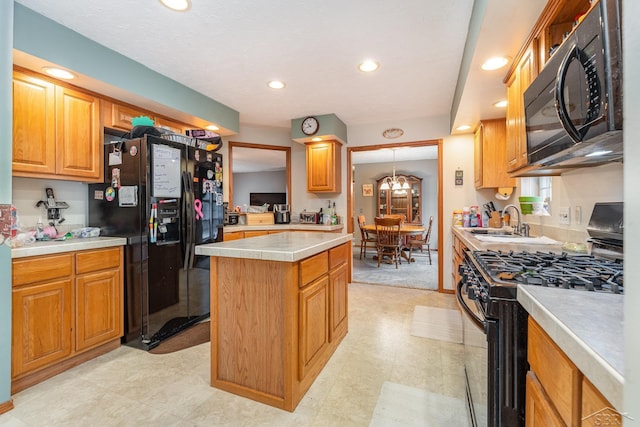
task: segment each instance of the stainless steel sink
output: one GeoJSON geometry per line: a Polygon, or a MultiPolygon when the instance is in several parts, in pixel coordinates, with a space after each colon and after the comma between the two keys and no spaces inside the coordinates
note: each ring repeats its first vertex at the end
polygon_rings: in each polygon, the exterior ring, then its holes
{"type": "Polygon", "coordinates": [[[475,229],[471,230],[467,230],[472,234],[476,235],[483,235],[501,237],[523,237],[518,235],[504,231],[500,230],[475,229]]]}

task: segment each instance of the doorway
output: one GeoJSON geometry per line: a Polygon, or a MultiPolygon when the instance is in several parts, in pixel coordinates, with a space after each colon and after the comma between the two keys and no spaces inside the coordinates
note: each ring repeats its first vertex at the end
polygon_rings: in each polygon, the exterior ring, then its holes
{"type": "MultiPolygon", "coordinates": [[[[353,233],[360,241],[360,231],[355,220],[361,208],[356,205],[356,192],[361,189],[356,187],[354,178],[358,167],[358,163],[369,161],[368,157],[381,154],[387,157],[389,163],[391,163],[392,150],[402,151],[409,154],[413,148],[417,154],[420,149],[430,147],[437,151],[437,182],[435,186],[437,195],[434,219],[434,227],[432,235],[437,235],[436,239],[431,238],[432,246],[436,248],[434,260],[437,267],[437,290],[443,293],[443,258],[437,255],[443,254],[442,209],[443,200],[442,189],[442,140],[421,141],[353,147],[347,147],[347,178],[349,183],[347,194],[347,232],[353,233]],[[365,160],[359,159],[358,156],[364,156],[365,160]]],[[[403,271],[399,268],[396,275],[411,275],[409,268],[403,271]]],[[[354,248],[355,259],[359,257],[360,250],[359,245],[354,248]]],[[[429,215],[426,211],[422,222],[426,227],[429,215]]],[[[377,197],[377,189],[373,188],[373,199],[377,197]]],[[[385,175],[385,171],[391,173],[385,169],[379,173],[380,177],[385,175]]],[[[368,188],[363,188],[363,192],[368,193],[368,188]]],[[[370,217],[368,222],[373,222],[373,216],[370,217]]],[[[366,256],[371,256],[369,248],[366,256]]],[[[378,215],[376,211],[369,215],[378,215]]],[[[393,167],[395,170],[395,161],[393,167]]]]}

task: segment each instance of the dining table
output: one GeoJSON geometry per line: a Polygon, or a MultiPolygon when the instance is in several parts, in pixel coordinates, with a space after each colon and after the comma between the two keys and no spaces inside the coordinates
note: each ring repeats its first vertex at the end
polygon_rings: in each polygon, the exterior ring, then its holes
{"type": "MultiPolygon", "coordinates": [[[[408,254],[409,251],[406,242],[410,235],[411,236],[421,235],[425,232],[425,228],[419,224],[408,224],[402,223],[400,229],[400,233],[405,243],[402,251],[401,252],[401,256],[409,262],[415,262],[415,258],[410,258],[408,254]]],[[[364,224],[361,228],[367,233],[372,235],[376,234],[376,224],[364,224]]],[[[376,259],[376,256],[373,258],[376,259]]]]}

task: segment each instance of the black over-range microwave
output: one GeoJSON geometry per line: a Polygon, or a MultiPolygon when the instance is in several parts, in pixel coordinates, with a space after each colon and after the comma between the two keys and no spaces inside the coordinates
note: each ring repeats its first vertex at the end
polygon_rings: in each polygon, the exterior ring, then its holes
{"type": "Polygon", "coordinates": [[[580,167],[622,160],[623,154],[622,129],[622,65],[620,16],[621,12],[619,0],[600,0],[573,31],[554,52],[544,68],[531,84],[524,94],[528,159],[530,165],[539,165],[550,168],[580,167]]]}

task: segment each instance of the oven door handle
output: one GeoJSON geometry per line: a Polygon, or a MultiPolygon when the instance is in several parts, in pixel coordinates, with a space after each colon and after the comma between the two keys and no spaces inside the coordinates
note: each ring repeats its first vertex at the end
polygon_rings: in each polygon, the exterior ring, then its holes
{"type": "Polygon", "coordinates": [[[462,278],[457,284],[456,295],[459,303],[466,313],[475,324],[486,333],[486,322],[482,319],[477,316],[468,306],[464,300],[462,296],[462,288],[464,285],[462,278]]]}

